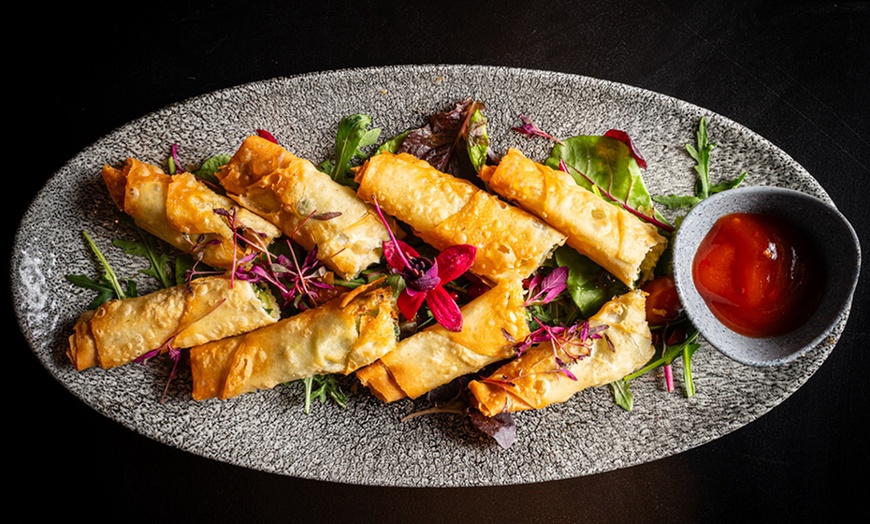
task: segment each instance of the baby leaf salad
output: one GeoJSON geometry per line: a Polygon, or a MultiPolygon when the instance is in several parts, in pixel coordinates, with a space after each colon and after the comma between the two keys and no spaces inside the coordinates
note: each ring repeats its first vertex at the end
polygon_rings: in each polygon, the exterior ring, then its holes
{"type": "MultiPolygon", "coordinates": [[[[402,339],[436,322],[455,332],[463,327],[459,308],[489,288],[468,271],[476,255],[474,246],[458,245],[438,253],[411,234],[385,243],[382,260],[352,280],[342,280],[318,261],[315,250],[307,252],[288,238],[258,250],[232,269],[232,277],[267,284],[280,299],[281,314],[285,317],[316,306],[344,291],[386,276],[393,287],[401,315],[397,336],[402,339]]],[[[558,137],[538,127],[530,116],[518,115],[518,123],[510,132],[551,143],[550,155],[540,162],[571,175],[577,184],[656,227],[666,238],[672,238],[685,212],[709,195],[738,186],[747,174],[712,184],[710,158],[716,145],[709,141],[706,117],[699,120],[694,143],[686,144],[687,161],[693,161],[697,177],[694,195],[651,195],[642,177],[648,163],[627,132],[614,128],[598,134],[558,137]],[[677,217],[671,222],[661,212],[664,208],[677,217]]],[[[406,153],[427,161],[437,169],[469,180],[487,190],[477,173],[486,166],[499,163],[499,153],[491,149],[484,102],[468,98],[428,117],[421,125],[382,140],[381,131],[366,114],[351,114],[338,121],[335,144],[330,157],[321,160],[317,167],[340,184],[355,188],[354,171],[365,159],[383,152],[406,153]]],[[[616,295],[627,292],[629,288],[597,264],[566,245],[558,248],[545,264],[524,282],[529,337],[515,341],[518,355],[531,345],[551,341],[555,344],[582,346],[594,339],[607,339],[606,330],[590,328],[586,320],[616,295]]],[[[695,395],[691,362],[700,345],[697,332],[683,313],[671,276],[670,254],[661,256],[653,278],[642,287],[647,293],[647,319],[652,331],[655,355],[643,368],[609,385],[617,405],[629,411],[633,408],[632,381],[651,372],[671,392],[677,389],[673,368],[679,362],[683,395],[695,395]]],[[[182,253],[133,225],[137,238],[115,240],[112,245],[130,256],[143,258],[146,264],[140,275],[165,288],[208,274],[224,273],[201,264],[195,248],[182,253]]],[[[474,379],[487,376],[499,363],[471,376],[462,377],[427,394],[428,406],[407,416],[405,420],[432,413],[459,413],[505,448],[516,440],[516,422],[510,413],[487,418],[469,406],[465,384],[474,379]]],[[[109,264],[95,240],[85,231],[83,237],[105,271],[97,279],[84,275],[66,275],[70,283],[96,292],[91,309],[110,299],[137,296],[137,281],[119,276],[109,264]]],[[[305,394],[304,412],[309,414],[314,399],[344,407],[350,400],[343,390],[343,376],[316,376],[297,381],[305,394]]],[[[169,175],[189,170],[215,191],[223,192],[214,174],[231,158],[223,153],[207,158],[194,168],[181,161],[178,144],[171,145],[165,162],[169,175]]],[[[238,230],[233,214],[226,210],[216,210],[234,231],[238,230]]],[[[185,355],[184,350],[167,352],[174,361],[172,376],[185,355]]],[[[576,381],[564,363],[557,362],[560,373],[576,381]]],[[[268,130],[255,130],[262,137],[280,143],[268,130]]],[[[306,220],[328,220],[333,217],[312,214],[306,220]]],[[[238,233],[236,241],[251,244],[250,238],[238,233]]]]}

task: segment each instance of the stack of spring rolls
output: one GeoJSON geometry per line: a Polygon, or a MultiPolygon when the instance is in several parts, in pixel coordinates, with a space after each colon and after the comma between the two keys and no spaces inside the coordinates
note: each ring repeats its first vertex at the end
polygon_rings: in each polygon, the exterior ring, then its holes
{"type": "Polygon", "coordinates": [[[375,206],[394,224],[403,224],[438,251],[457,244],[473,244],[478,252],[470,271],[491,288],[461,308],[464,327],[455,333],[436,324],[399,341],[396,300],[383,279],[345,293],[319,306],[283,319],[269,290],[225,275],[196,279],[190,283],[135,298],[111,301],[81,316],[69,338],[68,356],[76,369],[116,367],[157,349],[190,348],[194,400],[225,399],[317,374],[354,374],[376,397],[386,402],[417,398],[446,383],[502,362],[493,375],[470,382],[469,390],[475,407],[486,415],[541,407],[566,400],[577,391],[619,379],[646,363],[652,355],[651,335],[645,319],[645,294],[637,288],[649,277],[667,242],[654,227],[575,184],[569,175],[530,160],[512,148],[497,165],[484,167],[479,176],[489,190],[443,172],[410,154],[377,153],[356,169],[357,192],[335,182],[308,162],[269,140],[250,135],[217,175],[227,196],[217,194],[190,175],[166,175],[158,168],[130,158],[120,169],[104,166],[103,177],[115,203],[143,228],[184,251],[199,243],[198,257],[214,267],[228,269],[248,252],[228,243],[234,228],[259,246],[267,246],[283,234],[292,238],[344,279],[352,279],[382,259],[382,245],[391,237],[375,206]],[[556,362],[557,350],[551,342],[535,345],[516,358],[516,346],[531,334],[523,282],[545,264],[556,248],[566,243],[621,279],[632,290],[607,302],[588,324],[602,327],[607,336],[588,341],[584,355],[573,355],[568,373],[556,362]],[[232,211],[233,224],[213,212],[219,208],[232,211]]]}

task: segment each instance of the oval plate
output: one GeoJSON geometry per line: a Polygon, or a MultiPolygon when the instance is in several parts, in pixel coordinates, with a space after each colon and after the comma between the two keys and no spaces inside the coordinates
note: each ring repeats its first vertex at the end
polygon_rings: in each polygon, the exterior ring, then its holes
{"type": "Polygon", "coordinates": [[[13,298],[20,326],[38,359],[71,393],[102,414],[149,438],[199,455],[245,467],[292,476],[345,483],[404,486],[467,486],[530,483],[588,475],[658,459],[704,444],[757,419],[797,390],[827,358],[844,327],[845,315],[831,337],[801,360],[778,368],[752,368],[730,361],[705,344],[695,355],[693,369],[697,394],[687,399],[679,389],[669,394],[653,372],[633,381],[634,409],[628,413],[615,404],[608,386],[581,392],[566,403],[517,415],[518,441],[506,450],[472,427],[465,416],[439,414],[400,420],[423,407],[406,400],[386,406],[347,378],[348,407],[315,403],[309,416],[303,413],[303,389],[297,383],[228,400],[197,403],[190,399],[190,373],[182,369],[162,404],[160,398],[169,370],[168,359],[110,370],[73,371],[64,354],[71,327],[95,294],[66,283],[64,274],[100,275],[102,271],[82,238],[83,229],[91,234],[121,277],[137,279],[144,293],[149,278],[137,273],[145,260],[132,260],[110,244],[115,238],[135,239],[135,232],[123,226],[98,173],[103,164],[116,164],[131,156],[163,166],[173,143],[179,144],[182,162],[197,163],[216,153],[233,154],[244,138],[259,128],[270,130],[286,148],[317,163],[331,156],[338,120],[351,113],[368,113],[384,139],[425,122],[425,117],[471,95],[485,103],[493,151],[516,146],[534,159],[545,159],[551,144],[510,131],[524,113],[553,135],[601,134],[612,127],[628,131],[649,164],[644,176],[652,194],[691,194],[696,175],[684,144],[693,143],[699,118],[707,115],[712,142],[720,146],[712,153],[711,170],[713,181],[748,171],[747,184],[789,187],[831,201],[822,188],[800,165],[765,139],[734,122],[693,105],[646,90],[585,77],[543,71],[482,66],[431,66],[382,67],[317,73],[245,84],[174,104],[123,126],[76,155],[47,182],[25,214],[17,233],[11,263],[13,298]]]}

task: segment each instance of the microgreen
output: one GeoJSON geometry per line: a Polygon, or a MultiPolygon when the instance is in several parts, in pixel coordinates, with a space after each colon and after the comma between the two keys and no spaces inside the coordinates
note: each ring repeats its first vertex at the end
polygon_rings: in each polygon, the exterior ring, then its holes
{"type": "Polygon", "coordinates": [[[314,400],[320,400],[321,404],[330,400],[342,408],[346,407],[347,399],[335,375],[315,375],[302,379],[305,393],[304,408],[305,415],[310,414],[311,405],[314,400]]]}
{"type": "MultiPolygon", "coordinates": [[[[666,373],[669,373],[668,369],[676,358],[680,357],[682,360],[683,370],[684,390],[687,397],[694,396],[695,390],[691,370],[691,358],[700,345],[697,341],[699,335],[695,327],[690,327],[684,339],[672,345],[668,341],[665,336],[660,354],[640,369],[628,375],[622,379],[626,384],[620,386],[624,388],[628,387],[627,383],[636,378],[660,367],[664,368],[666,373]]],[[[672,374],[670,379],[666,378],[668,391],[673,391],[672,374]]]]}
{"type": "Polygon", "coordinates": [[[76,286],[97,291],[98,295],[91,302],[87,308],[94,309],[111,299],[121,299],[138,295],[135,281],[128,279],[123,287],[114,270],[87,231],[82,231],[83,236],[92,252],[96,257],[102,266],[104,271],[99,280],[95,280],[87,276],[70,274],[65,275],[65,279],[76,286]]]}
{"type": "MultiPolygon", "coordinates": [[[[233,277],[252,282],[265,282],[272,285],[281,295],[284,306],[292,306],[299,311],[317,306],[331,296],[334,285],[332,275],[317,257],[317,246],[306,253],[301,264],[292,240],[293,234],[285,237],[285,252],[273,254],[263,245],[256,246],[255,252],[244,257],[233,270],[233,277]]],[[[341,213],[317,213],[313,211],[297,225],[297,230],[309,220],[331,220],[341,213]]],[[[239,235],[240,238],[247,240],[247,237],[239,235]]]]}
{"type": "Polygon", "coordinates": [[[712,150],[716,148],[718,144],[710,143],[709,138],[706,117],[701,117],[696,134],[696,145],[686,144],[685,148],[691,158],[695,160],[694,169],[697,175],[694,195],[666,195],[654,197],[654,201],[672,209],[691,209],[698,203],[713,194],[736,187],[746,178],[747,172],[743,171],[740,175],[732,179],[725,180],[717,184],[711,184],[710,175],[710,163],[712,150]]]}
{"type": "Polygon", "coordinates": [[[511,128],[518,133],[533,136],[539,136],[558,143],[562,143],[562,140],[542,130],[534,123],[530,117],[522,114],[518,116],[522,124],[511,128]]]}
{"type": "Polygon", "coordinates": [[[185,172],[185,171],[179,159],[178,150],[179,146],[175,143],[171,145],[170,155],[167,161],[168,165],[168,171],[170,175],[173,175],[185,172]]]}
{"type": "Polygon", "coordinates": [[[354,184],[352,168],[355,160],[366,158],[365,148],[375,143],[380,135],[380,128],[368,129],[373,120],[366,114],[354,114],[342,118],[338,125],[333,162],[325,161],[318,167],[329,174],[336,182],[350,186],[354,184]]]}
{"type": "Polygon", "coordinates": [[[165,252],[158,252],[152,237],[137,226],[136,229],[139,237],[139,241],[117,240],[113,241],[114,246],[121,248],[128,255],[143,257],[147,259],[150,267],[139,270],[143,274],[149,276],[155,279],[160,283],[162,287],[170,287],[175,284],[171,276],[171,271],[169,258],[169,254],[165,252]]]}
{"type": "Polygon", "coordinates": [[[527,284],[529,297],[524,301],[524,306],[527,307],[533,304],[539,305],[551,302],[557,298],[561,293],[567,289],[567,281],[569,274],[569,268],[562,266],[553,269],[545,275],[539,273],[533,276],[527,284]]]}

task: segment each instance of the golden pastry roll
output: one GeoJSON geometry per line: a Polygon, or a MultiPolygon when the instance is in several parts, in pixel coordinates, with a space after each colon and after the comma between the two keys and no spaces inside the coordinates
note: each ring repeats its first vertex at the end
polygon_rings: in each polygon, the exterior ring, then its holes
{"type": "Polygon", "coordinates": [[[187,284],[161,289],[141,296],[108,301],[97,308],[86,312],[80,316],[69,339],[68,357],[78,371],[97,365],[107,369],[128,363],[155,350],[166,351],[170,347],[178,349],[200,345],[210,341],[240,334],[278,321],[280,314],[276,301],[269,291],[248,282],[213,276],[193,280],[187,284]]]}
{"type": "Polygon", "coordinates": [[[601,266],[632,289],[651,278],[657,261],[667,246],[667,239],[660,234],[655,226],[644,221],[577,184],[570,174],[530,160],[515,148],[511,148],[495,167],[482,170],[479,175],[489,188],[503,197],[544,220],[567,236],[567,244],[601,266]]]}
{"type": "Polygon", "coordinates": [[[395,349],[382,357],[376,362],[357,371],[356,376],[376,397],[387,402],[391,402],[407,397],[414,399],[437,387],[464,375],[478,371],[486,366],[513,356],[515,343],[525,338],[529,331],[523,299],[523,289],[520,281],[504,281],[462,307],[463,325],[461,332],[452,332],[437,324],[429,327],[400,341],[395,349]]]}
{"type": "Polygon", "coordinates": [[[457,244],[471,244],[477,248],[477,255],[470,271],[492,284],[502,281],[525,278],[542,265],[555,249],[565,242],[566,236],[538,218],[501,200],[496,196],[479,189],[469,181],[440,172],[426,162],[406,153],[395,154],[383,152],[368,159],[356,172],[355,179],[358,184],[357,194],[366,201],[375,201],[385,213],[410,226],[420,238],[440,251],[457,244]]]}
{"type": "Polygon", "coordinates": [[[208,265],[218,268],[231,269],[236,261],[258,248],[265,248],[281,235],[281,231],[268,221],[253,213],[238,206],[233,200],[214,191],[191,173],[167,175],[159,167],[130,158],[119,168],[107,165],[102,168],[103,179],[117,207],[132,217],[138,226],[182,251],[191,253],[208,265]],[[235,241],[232,223],[247,241],[235,241]]]}
{"type": "Polygon", "coordinates": [[[476,380],[469,383],[471,404],[490,418],[500,413],[543,408],[549,405],[566,401],[574,394],[586,388],[604,385],[622,378],[643,366],[652,358],[654,351],[645,311],[645,293],[638,289],[612,299],[588,320],[589,329],[594,332],[597,326],[606,326],[599,334],[600,338],[588,338],[578,341],[584,345],[555,345],[550,341],[540,343],[525,350],[520,356],[500,367],[485,380],[476,380]],[[562,360],[571,376],[559,370],[556,355],[562,360]]]}
{"type": "Polygon", "coordinates": [[[308,160],[297,157],[278,144],[258,136],[248,136],[229,162],[216,175],[228,194],[241,205],[267,219],[309,251],[317,247],[317,257],[344,279],[353,279],[364,269],[381,260],[383,242],[390,240],[389,233],[372,206],[363,202],[353,190],[336,182],[327,174],[320,171],[308,160]]]}
{"type": "Polygon", "coordinates": [[[198,401],[214,397],[225,399],[256,390],[270,389],[279,384],[321,374],[348,374],[374,361],[395,348],[397,339],[396,322],[397,310],[390,286],[378,284],[360,287],[321,305],[275,323],[244,334],[208,343],[191,348],[190,358],[193,381],[193,398],[198,401]]]}

